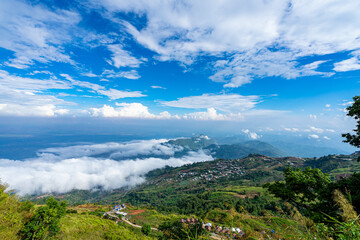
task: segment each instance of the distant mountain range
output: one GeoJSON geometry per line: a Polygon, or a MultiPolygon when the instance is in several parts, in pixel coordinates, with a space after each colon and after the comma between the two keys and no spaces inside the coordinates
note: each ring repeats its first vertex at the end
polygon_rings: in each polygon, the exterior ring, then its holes
{"type": "Polygon", "coordinates": [[[312,145],[307,145],[299,143],[276,142],[270,143],[256,140],[248,141],[241,141],[241,138],[221,139],[219,141],[211,139],[204,135],[199,135],[201,136],[190,138],[182,138],[168,141],[166,144],[172,144],[183,147],[184,150],[175,154],[176,158],[184,155],[189,151],[196,151],[202,149],[209,152],[214,158],[229,159],[236,159],[245,157],[250,154],[260,154],[272,157],[282,157],[286,156],[303,157],[319,157],[331,154],[347,154],[349,153],[339,149],[328,147],[323,147],[312,145]],[[235,141],[240,141],[242,142],[231,143],[235,141]],[[227,144],[218,144],[221,143],[229,143],[227,144]]]}

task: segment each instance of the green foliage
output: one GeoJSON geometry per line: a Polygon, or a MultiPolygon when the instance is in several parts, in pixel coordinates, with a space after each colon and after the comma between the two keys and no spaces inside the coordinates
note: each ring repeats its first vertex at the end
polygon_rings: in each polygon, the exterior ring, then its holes
{"type": "Polygon", "coordinates": [[[26,217],[26,213],[31,210],[32,204],[28,202],[21,204],[18,200],[15,194],[11,194],[11,192],[6,192],[7,186],[0,183],[0,239],[18,239],[18,232],[22,229],[24,220],[27,216],[26,217]]]}
{"type": "Polygon", "coordinates": [[[282,199],[293,203],[309,210],[313,210],[317,208],[323,204],[322,200],[326,200],[322,198],[327,194],[327,188],[331,182],[330,177],[326,174],[322,173],[320,169],[312,169],[308,166],[305,170],[297,169],[286,168],[284,172],[285,181],[283,182],[268,183],[264,185],[271,193],[278,197],[282,199]]]}
{"type": "Polygon", "coordinates": [[[354,146],[359,148],[360,146],[360,96],[357,96],[353,97],[354,102],[351,106],[347,107],[347,111],[348,110],[347,116],[353,117],[357,122],[356,128],[353,130],[355,133],[356,134],[345,133],[347,134],[342,134],[343,138],[344,136],[345,138],[344,142],[346,142],[354,146]]]}
{"type": "Polygon", "coordinates": [[[151,226],[147,224],[144,224],[141,229],[142,233],[146,234],[144,235],[149,235],[151,232],[151,226]]]}
{"type": "Polygon", "coordinates": [[[342,222],[330,216],[328,216],[333,222],[332,226],[328,226],[323,223],[317,224],[314,229],[314,234],[315,236],[320,238],[321,239],[329,239],[332,237],[339,240],[349,240],[360,239],[360,225],[357,218],[349,221],[342,222]]]}
{"type": "Polygon", "coordinates": [[[199,221],[195,223],[184,223],[180,222],[180,219],[176,219],[174,220],[165,222],[161,225],[159,226],[159,230],[163,231],[165,239],[190,239],[192,240],[205,239],[208,234],[206,230],[202,228],[202,220],[199,219],[199,221]]]}
{"type": "Polygon", "coordinates": [[[29,222],[27,222],[21,232],[22,238],[25,239],[43,239],[49,236],[53,236],[59,232],[60,228],[59,224],[60,218],[66,214],[66,202],[64,201],[60,203],[51,197],[47,199],[46,206],[42,206],[37,208],[36,212],[29,222]]]}

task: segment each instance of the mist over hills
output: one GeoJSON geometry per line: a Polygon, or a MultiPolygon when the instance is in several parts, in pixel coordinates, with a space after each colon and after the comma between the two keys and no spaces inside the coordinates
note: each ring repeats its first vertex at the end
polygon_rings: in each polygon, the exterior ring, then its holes
{"type": "Polygon", "coordinates": [[[50,192],[67,192],[73,190],[86,190],[99,189],[110,190],[123,187],[133,187],[146,181],[146,174],[150,171],[168,166],[176,167],[199,162],[211,161],[217,159],[240,159],[252,154],[259,154],[271,157],[281,157],[292,156],[296,157],[295,153],[299,153],[298,157],[308,156],[312,157],[331,154],[344,153],[336,149],[319,148],[315,146],[306,146],[296,152],[296,146],[287,145],[275,146],[269,143],[257,140],[239,142],[231,144],[219,144],[217,140],[204,135],[199,135],[194,137],[166,139],[135,140],[115,142],[89,143],[79,143],[75,145],[55,146],[38,150],[35,156],[21,160],[12,158],[3,158],[0,162],[1,179],[7,183],[21,195],[32,194],[42,194],[50,192]]]}

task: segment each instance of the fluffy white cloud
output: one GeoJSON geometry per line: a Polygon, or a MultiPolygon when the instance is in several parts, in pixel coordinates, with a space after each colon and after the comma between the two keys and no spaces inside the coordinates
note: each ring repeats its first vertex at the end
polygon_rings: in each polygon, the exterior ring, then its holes
{"type": "Polygon", "coordinates": [[[218,121],[227,120],[238,120],[243,118],[241,114],[223,114],[217,113],[217,111],[213,108],[208,108],[206,112],[197,112],[185,114],[183,117],[184,119],[203,120],[214,120],[218,121]]]}
{"type": "Polygon", "coordinates": [[[122,45],[118,44],[113,44],[115,45],[109,45],[108,48],[112,53],[112,58],[111,56],[112,62],[111,60],[110,64],[118,68],[123,67],[130,67],[137,68],[142,62],[142,61],[130,55],[130,54],[128,51],[124,50],[122,45]]]}
{"type": "Polygon", "coordinates": [[[93,112],[93,116],[111,117],[130,118],[134,118],[155,119],[168,119],[173,117],[167,112],[163,112],[158,115],[153,114],[149,112],[148,107],[145,106],[140,103],[117,103],[115,104],[119,107],[115,108],[107,105],[105,105],[101,108],[91,108],[92,112],[93,112]]]}
{"type": "Polygon", "coordinates": [[[322,133],[325,131],[323,129],[312,126],[309,128],[310,131],[318,133],[322,133]]]}
{"type": "Polygon", "coordinates": [[[310,136],[309,134],[309,138],[315,139],[319,139],[319,136],[315,134],[311,134],[310,136]]]}
{"type": "Polygon", "coordinates": [[[245,129],[244,131],[243,129],[243,133],[245,133],[250,139],[255,140],[261,138],[261,136],[260,136],[256,133],[255,132],[251,132],[249,129],[245,129]]]}
{"type": "Polygon", "coordinates": [[[185,156],[180,158],[170,157],[166,159],[155,157],[126,159],[127,156],[134,156],[144,154],[150,154],[161,155],[164,153],[171,156],[176,149],[158,145],[165,140],[150,140],[150,142],[144,141],[120,144],[113,143],[92,145],[48,149],[37,158],[20,161],[5,159],[0,159],[0,176],[3,181],[9,183],[11,188],[13,188],[21,195],[46,193],[53,192],[60,193],[70,191],[74,189],[89,190],[96,188],[100,188],[108,190],[124,187],[131,187],[143,183],[145,179],[144,175],[151,170],[167,166],[179,166],[191,163],[212,160],[212,157],[206,154],[202,151],[196,152],[190,152],[185,156]],[[126,160],[116,161],[109,158],[100,158],[90,157],[88,156],[107,152],[112,153],[114,150],[126,160]]]}
{"type": "Polygon", "coordinates": [[[248,110],[254,108],[257,103],[259,103],[259,96],[244,96],[236,94],[224,94],[218,95],[204,94],[200,96],[193,96],[180,98],[174,101],[161,101],[162,105],[173,107],[195,109],[208,109],[212,108],[223,111],[227,112],[231,111],[235,112],[239,112],[248,110]]]}

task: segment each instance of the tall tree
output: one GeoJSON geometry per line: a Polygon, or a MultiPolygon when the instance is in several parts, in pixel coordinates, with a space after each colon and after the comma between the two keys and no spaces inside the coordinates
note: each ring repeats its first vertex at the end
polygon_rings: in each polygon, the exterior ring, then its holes
{"type": "MultiPolygon", "coordinates": [[[[348,143],[358,148],[360,147],[360,96],[357,96],[353,97],[353,99],[354,101],[352,105],[346,108],[348,111],[347,116],[353,117],[357,122],[356,127],[353,131],[356,133],[354,134],[348,133],[342,134],[342,138],[343,136],[345,138],[344,142],[348,143]]],[[[359,157],[358,160],[359,161],[360,160],[359,157]]]]}

